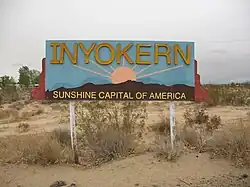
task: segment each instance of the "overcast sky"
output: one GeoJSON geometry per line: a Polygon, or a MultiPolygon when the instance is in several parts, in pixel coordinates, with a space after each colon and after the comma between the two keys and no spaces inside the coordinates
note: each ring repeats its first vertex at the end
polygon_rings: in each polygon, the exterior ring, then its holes
{"type": "Polygon", "coordinates": [[[231,80],[250,80],[250,0],[127,0],[125,1],[119,0],[8,0],[0,0],[0,76],[7,74],[17,77],[17,70],[22,65],[27,65],[31,68],[41,70],[41,60],[45,55],[45,40],[50,39],[110,39],[114,40],[118,39],[139,40],[177,40],[194,41],[196,46],[195,57],[199,62],[199,71],[201,75],[202,82],[228,82],[231,80]]]}

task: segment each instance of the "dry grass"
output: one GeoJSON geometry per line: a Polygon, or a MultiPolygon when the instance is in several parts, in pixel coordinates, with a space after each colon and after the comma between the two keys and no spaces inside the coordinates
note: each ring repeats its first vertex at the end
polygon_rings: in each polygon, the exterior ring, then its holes
{"type": "Polygon", "coordinates": [[[28,132],[30,128],[30,125],[27,123],[20,123],[19,125],[18,123],[17,129],[19,133],[21,133],[28,132]]]}
{"type": "Polygon", "coordinates": [[[41,107],[43,106],[35,105],[31,108],[27,108],[23,106],[23,105],[18,102],[15,102],[15,104],[11,104],[10,106],[6,107],[0,108],[0,120],[2,120],[6,119],[8,123],[13,122],[17,122],[27,120],[31,117],[34,116],[39,115],[43,113],[44,113],[44,108],[41,107]]]}
{"type": "Polygon", "coordinates": [[[37,107],[33,107],[32,110],[26,110],[20,111],[19,116],[17,116],[17,121],[19,117],[19,120],[23,120],[27,119],[26,120],[33,116],[36,116],[42,114],[44,112],[44,108],[43,108],[39,106],[37,107]]]}
{"type": "Polygon", "coordinates": [[[61,110],[62,108],[61,104],[59,103],[53,103],[49,106],[53,109],[51,110],[61,110]]]}
{"type": "Polygon", "coordinates": [[[40,164],[44,165],[61,163],[65,163],[72,162],[72,155],[71,151],[69,147],[62,144],[57,140],[57,138],[48,133],[42,134],[27,135],[15,136],[10,136],[7,138],[2,138],[0,142],[0,162],[5,163],[12,163],[16,164],[20,163],[35,164],[40,164]]]}
{"type": "Polygon", "coordinates": [[[0,108],[0,119],[3,120],[1,119],[12,118],[13,116],[13,118],[18,115],[18,111],[15,109],[4,108],[0,108]]]}
{"type": "Polygon", "coordinates": [[[1,123],[0,128],[0,132],[2,132],[6,131],[9,127],[9,125],[8,124],[4,124],[2,125],[1,123]]]}
{"type": "Polygon", "coordinates": [[[94,132],[90,130],[82,142],[85,146],[81,146],[81,155],[83,159],[84,157],[84,161],[89,163],[89,165],[100,165],[103,163],[128,156],[134,153],[137,145],[133,136],[112,128],[103,128],[95,132],[94,132]]]}

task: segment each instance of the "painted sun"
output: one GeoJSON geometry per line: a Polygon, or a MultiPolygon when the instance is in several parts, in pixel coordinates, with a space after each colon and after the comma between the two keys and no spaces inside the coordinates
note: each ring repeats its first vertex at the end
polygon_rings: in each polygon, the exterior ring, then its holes
{"type": "Polygon", "coordinates": [[[102,73],[92,70],[88,69],[78,65],[73,65],[78,68],[92,73],[103,77],[104,78],[109,80],[113,83],[111,84],[118,84],[131,80],[131,81],[135,81],[139,79],[157,74],[169,71],[173,69],[181,68],[184,65],[180,65],[173,67],[164,69],[150,73],[146,74],[142,74],[145,70],[149,69],[153,64],[150,65],[144,68],[137,72],[133,69],[137,68],[135,64],[132,68],[130,68],[124,65],[124,60],[123,58],[123,63],[121,67],[115,68],[114,69],[111,65],[109,66],[112,70],[112,72],[109,71],[103,67],[99,65],[95,62],[91,60],[89,61],[94,64],[100,69],[106,73],[102,73]]]}
{"type": "Polygon", "coordinates": [[[134,72],[131,68],[127,67],[126,67],[122,66],[124,67],[119,67],[114,70],[111,75],[111,80],[113,84],[117,84],[125,82],[130,80],[132,81],[136,81],[136,72],[134,72]]]}

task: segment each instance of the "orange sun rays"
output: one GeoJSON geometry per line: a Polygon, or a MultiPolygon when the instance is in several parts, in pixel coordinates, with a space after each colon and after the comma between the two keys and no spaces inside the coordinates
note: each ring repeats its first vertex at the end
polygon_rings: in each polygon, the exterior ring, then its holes
{"type": "Polygon", "coordinates": [[[183,65],[180,65],[173,67],[166,68],[161,70],[146,74],[143,74],[139,76],[138,75],[142,73],[146,70],[150,68],[153,64],[150,65],[142,69],[138,72],[134,71],[134,69],[138,66],[136,65],[135,65],[131,68],[125,66],[125,60],[123,56],[122,66],[117,68],[113,68],[110,64],[109,66],[112,70],[112,72],[107,71],[107,70],[98,64],[94,61],[90,60],[90,62],[96,65],[99,69],[104,71],[106,73],[102,73],[77,65],[73,65],[78,68],[86,71],[100,76],[106,79],[111,80],[113,84],[117,84],[128,81],[129,80],[135,81],[138,79],[139,79],[154,75],[169,71],[183,67],[183,65]]]}

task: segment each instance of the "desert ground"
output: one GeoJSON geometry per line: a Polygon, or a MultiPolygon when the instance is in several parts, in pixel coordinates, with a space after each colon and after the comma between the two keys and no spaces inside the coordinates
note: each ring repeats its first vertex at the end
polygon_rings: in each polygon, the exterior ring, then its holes
{"type": "MultiPolygon", "coordinates": [[[[141,145],[133,153],[115,157],[98,165],[90,164],[83,158],[80,164],[73,164],[69,155],[65,160],[61,159],[61,155],[70,152],[70,146],[62,146],[50,140],[50,136],[46,134],[59,129],[69,129],[68,110],[68,103],[44,103],[36,101],[15,101],[15,102],[2,104],[0,114],[0,177],[1,187],[48,187],[57,181],[66,181],[66,186],[89,187],[114,187],[118,186],[122,187],[141,186],[147,187],[196,186],[219,186],[234,186],[245,187],[250,186],[250,171],[249,167],[250,159],[248,145],[242,145],[245,150],[241,151],[240,156],[234,156],[233,152],[230,156],[213,156],[216,151],[210,151],[210,149],[203,150],[204,146],[197,143],[188,142],[179,140],[182,144],[181,151],[173,150],[168,147],[160,150],[154,149],[156,136],[164,136],[165,130],[161,131],[159,125],[168,126],[169,102],[148,102],[146,107],[148,116],[146,120],[142,136],[141,145]],[[50,153],[49,157],[40,162],[40,158],[44,158],[50,153]],[[53,160],[53,162],[46,163],[49,160],[53,160]],[[40,147],[43,151],[36,147],[40,147]],[[164,158],[158,155],[163,155],[164,158]],[[35,156],[32,154],[36,152],[35,156]]],[[[222,106],[218,105],[205,108],[208,116],[219,116],[221,120],[206,142],[217,138],[225,137],[224,131],[235,127],[240,123],[249,127],[249,117],[250,106],[222,106]]],[[[175,102],[175,106],[176,132],[181,134],[182,130],[186,123],[187,119],[184,115],[187,110],[195,112],[198,107],[203,107],[203,105],[190,102],[175,102]]],[[[243,140],[239,140],[235,149],[242,149],[239,145],[243,140]]],[[[200,124],[205,126],[206,121],[200,124]]],[[[188,115],[194,115],[192,112],[188,115]]],[[[54,184],[54,187],[59,185],[54,184]]]]}

